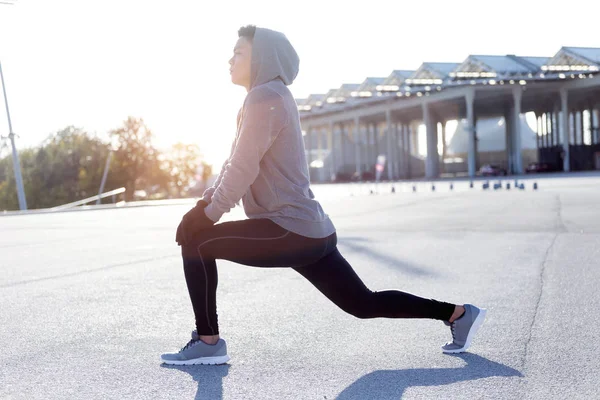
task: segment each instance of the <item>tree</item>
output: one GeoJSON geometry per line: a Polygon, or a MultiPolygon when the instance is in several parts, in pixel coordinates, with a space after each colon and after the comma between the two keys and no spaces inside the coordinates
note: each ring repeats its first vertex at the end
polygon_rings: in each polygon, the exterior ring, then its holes
{"type": "Polygon", "coordinates": [[[152,143],[153,134],[143,121],[130,116],[124,121],[122,126],[110,132],[113,148],[115,148],[114,155],[111,165],[111,173],[110,186],[126,188],[125,196],[126,200],[132,200],[137,189],[149,189],[155,181],[165,181],[160,177],[163,172],[160,168],[159,152],[154,147],[152,143]]]}
{"type": "MultiPolygon", "coordinates": [[[[69,126],[49,136],[37,148],[21,149],[19,153],[26,197],[29,209],[46,208],[61,205],[92,196],[98,192],[109,152],[113,151],[105,191],[122,187],[126,187],[126,200],[132,200],[136,190],[143,190],[150,194],[150,198],[179,197],[190,195],[192,185],[202,179],[204,185],[211,174],[211,168],[203,162],[200,150],[197,145],[178,143],[165,154],[161,154],[152,144],[152,134],[142,119],[129,117],[122,126],[110,132],[111,143],[106,142],[77,127],[69,126]]],[[[0,210],[15,210],[19,208],[12,165],[12,154],[6,152],[4,157],[0,159],[0,210]]]]}
{"type": "Polygon", "coordinates": [[[171,194],[177,197],[184,197],[190,186],[196,180],[198,180],[199,171],[202,167],[202,156],[199,147],[195,144],[190,144],[176,143],[167,154],[163,163],[163,168],[167,170],[170,178],[170,184],[171,194]]]}
{"type": "MultiPolygon", "coordinates": [[[[105,159],[108,153],[108,146],[99,139],[90,135],[80,128],[69,126],[51,135],[37,148],[20,149],[19,154],[26,197],[29,209],[53,207],[88,197],[96,193],[99,187],[105,159]]],[[[10,155],[0,160],[0,209],[12,210],[18,208],[18,203],[12,165],[12,156],[10,155]]]]}

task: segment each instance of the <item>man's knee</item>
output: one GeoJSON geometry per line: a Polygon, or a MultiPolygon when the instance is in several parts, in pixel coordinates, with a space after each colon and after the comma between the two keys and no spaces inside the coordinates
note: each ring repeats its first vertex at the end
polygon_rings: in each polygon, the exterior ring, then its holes
{"type": "Polygon", "coordinates": [[[214,227],[210,227],[212,228],[205,229],[198,232],[186,243],[181,245],[182,251],[182,256],[185,258],[193,258],[208,257],[208,246],[206,246],[215,236],[214,227]]]}
{"type": "Polygon", "coordinates": [[[368,299],[357,299],[357,300],[345,305],[341,306],[342,310],[351,315],[357,318],[362,319],[368,319],[373,317],[372,308],[368,299]]]}

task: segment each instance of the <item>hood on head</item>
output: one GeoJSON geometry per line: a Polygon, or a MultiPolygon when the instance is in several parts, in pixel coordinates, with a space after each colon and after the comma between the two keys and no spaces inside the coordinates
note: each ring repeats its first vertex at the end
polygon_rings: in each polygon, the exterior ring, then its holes
{"type": "Polygon", "coordinates": [[[278,78],[282,80],[285,85],[291,85],[297,75],[299,70],[299,57],[289,41],[283,33],[263,28],[257,27],[255,33],[253,41],[251,67],[251,82],[250,89],[278,78]]]}

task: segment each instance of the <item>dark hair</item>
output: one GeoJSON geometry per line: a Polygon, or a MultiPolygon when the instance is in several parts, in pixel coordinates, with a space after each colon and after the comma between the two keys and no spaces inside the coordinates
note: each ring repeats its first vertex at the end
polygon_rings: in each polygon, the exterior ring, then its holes
{"type": "Polygon", "coordinates": [[[238,31],[238,36],[247,38],[249,40],[253,40],[255,35],[256,27],[255,25],[246,25],[248,26],[241,27],[238,31]]]}

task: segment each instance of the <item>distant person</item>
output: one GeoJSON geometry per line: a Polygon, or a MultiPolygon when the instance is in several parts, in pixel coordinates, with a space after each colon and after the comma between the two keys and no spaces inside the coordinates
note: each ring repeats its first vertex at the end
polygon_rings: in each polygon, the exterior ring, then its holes
{"type": "Polygon", "coordinates": [[[248,93],[238,115],[237,134],[229,156],[212,187],[207,189],[195,207],[185,214],[177,230],[176,241],[181,246],[185,277],[195,317],[196,327],[189,342],[177,353],[161,355],[166,364],[220,364],[229,361],[225,342],[219,335],[216,304],[217,270],[216,260],[221,259],[256,267],[287,267],[295,270],[344,311],[358,318],[423,318],[440,320],[450,326],[453,340],[442,347],[445,353],[460,353],[468,348],[475,333],[484,320],[486,311],[469,304],[457,305],[419,297],[404,292],[392,290],[373,292],[367,288],[338,250],[335,227],[311,191],[297,104],[287,86],[293,82],[299,70],[299,58],[285,35],[279,32],[253,26],[240,28],[233,56],[229,61],[232,83],[246,88],[248,93]],[[229,212],[241,199],[248,219],[217,224],[223,214],[229,212]]]}

